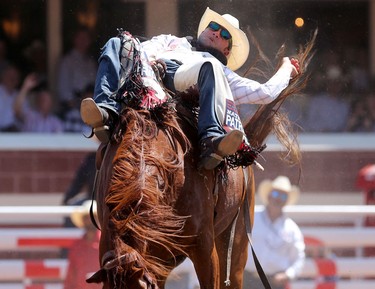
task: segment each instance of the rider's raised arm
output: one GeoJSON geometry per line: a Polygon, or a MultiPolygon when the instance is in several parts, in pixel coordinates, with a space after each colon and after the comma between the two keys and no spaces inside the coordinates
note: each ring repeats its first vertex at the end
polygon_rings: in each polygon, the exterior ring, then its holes
{"type": "Polygon", "coordinates": [[[225,70],[226,75],[233,94],[234,99],[237,105],[242,104],[267,104],[271,102],[278,97],[283,90],[288,86],[291,76],[294,70],[293,66],[290,62],[289,58],[283,58],[283,63],[276,73],[265,83],[260,83],[256,81],[246,78],[242,77],[228,69],[225,70]]]}

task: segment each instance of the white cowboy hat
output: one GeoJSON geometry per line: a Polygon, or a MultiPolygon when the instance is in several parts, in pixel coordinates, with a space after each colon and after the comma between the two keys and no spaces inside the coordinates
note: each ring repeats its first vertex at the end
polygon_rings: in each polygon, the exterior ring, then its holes
{"type": "MultiPolygon", "coordinates": [[[[79,228],[83,228],[84,226],[83,217],[89,215],[90,213],[90,209],[92,201],[90,200],[85,200],[82,205],[77,207],[71,214],[70,218],[74,225],[79,228]]],[[[97,213],[97,206],[96,201],[93,201],[93,211],[95,217],[97,213]]]]}
{"type": "Polygon", "coordinates": [[[240,68],[244,64],[248,57],[250,48],[248,39],[246,35],[239,27],[239,23],[238,19],[233,16],[229,14],[220,15],[207,7],[207,8],[200,21],[198,29],[198,37],[207,27],[210,22],[213,21],[219,24],[227,29],[230,33],[232,37],[232,48],[228,58],[227,66],[234,71],[240,68]]]}
{"type": "Polygon", "coordinates": [[[265,205],[268,203],[268,196],[271,191],[275,190],[283,192],[287,194],[288,195],[288,199],[287,200],[286,205],[291,205],[296,203],[298,199],[300,191],[298,187],[293,185],[292,186],[288,177],[284,176],[278,176],[278,177],[273,180],[273,181],[268,179],[261,182],[258,187],[258,194],[260,198],[265,205]]]}

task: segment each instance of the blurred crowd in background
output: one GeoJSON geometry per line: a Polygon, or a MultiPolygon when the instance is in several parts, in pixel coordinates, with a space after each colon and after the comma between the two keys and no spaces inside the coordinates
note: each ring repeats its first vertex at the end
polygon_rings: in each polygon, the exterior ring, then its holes
{"type": "MultiPolygon", "coordinates": [[[[7,57],[7,43],[0,39],[0,130],[4,132],[31,132],[60,133],[65,132],[88,133],[90,129],[85,126],[81,120],[79,112],[80,100],[93,95],[98,55],[90,54],[92,42],[92,37],[89,30],[84,28],[78,28],[74,36],[73,45],[59,62],[56,95],[52,95],[47,86],[46,60],[45,45],[37,40],[24,50],[22,68],[7,57]]],[[[325,62],[325,70],[319,70],[319,65],[312,60],[310,72],[311,75],[304,94],[294,96],[284,104],[284,109],[301,132],[375,132],[375,86],[366,69],[366,54],[357,55],[346,67],[341,67],[343,62],[337,54],[327,51],[320,60],[325,62]]],[[[249,114],[250,109],[244,113],[249,114]]]]}
{"type": "Polygon", "coordinates": [[[81,98],[92,97],[93,93],[97,66],[96,56],[89,53],[92,42],[92,37],[89,30],[83,27],[76,30],[74,35],[71,49],[60,59],[58,67],[58,77],[56,91],[57,95],[48,89],[48,78],[46,64],[46,56],[45,45],[38,41],[33,42],[30,46],[25,48],[24,55],[19,55],[22,60],[22,65],[7,57],[7,43],[0,38],[0,130],[4,132],[24,132],[55,133],[70,132],[85,133],[89,131],[80,118],[79,108],[81,98]]]}
{"type": "MultiPolygon", "coordinates": [[[[69,47],[57,62],[56,73],[56,82],[52,91],[50,86],[51,80],[47,72],[47,47],[45,43],[37,39],[26,44],[16,55],[5,38],[0,35],[0,132],[30,132],[61,133],[65,132],[82,133],[89,133],[89,129],[81,120],[79,110],[81,99],[93,95],[99,53],[98,36],[92,34],[92,29],[77,26],[69,37],[69,47]]],[[[282,107],[300,132],[328,132],[332,133],[349,132],[375,132],[375,81],[370,78],[368,59],[368,50],[363,48],[355,48],[348,46],[339,53],[328,45],[322,42],[308,69],[310,77],[303,95],[296,95],[289,99],[282,107]]],[[[255,110],[255,106],[251,105],[239,109],[242,117],[250,117],[255,110]]],[[[130,11],[124,10],[121,15],[113,15],[116,19],[126,12],[126,20],[134,24],[140,25],[144,22],[137,23],[132,20],[130,11]]],[[[323,40],[328,43],[340,41],[326,36],[323,40]]],[[[191,12],[186,11],[181,20],[188,19],[191,12]]],[[[179,4],[188,7],[190,2],[183,2],[179,4]]],[[[322,36],[328,29],[320,30],[322,36]]],[[[138,26],[134,26],[134,30],[138,31],[138,26]]],[[[251,4],[255,7],[257,3],[251,4]]]]}

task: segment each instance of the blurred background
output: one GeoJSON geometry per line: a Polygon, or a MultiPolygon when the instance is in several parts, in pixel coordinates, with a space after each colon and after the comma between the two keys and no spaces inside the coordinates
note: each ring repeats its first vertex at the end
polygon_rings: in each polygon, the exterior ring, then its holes
{"type": "MultiPolygon", "coordinates": [[[[94,154],[98,143],[83,136],[90,133],[79,117],[79,102],[84,97],[92,96],[92,92],[100,49],[109,38],[117,35],[117,28],[122,28],[137,36],[148,38],[161,33],[195,37],[200,18],[207,6],[221,14],[229,13],[238,18],[242,29],[255,37],[263,51],[273,65],[277,65],[275,55],[284,43],[286,55],[292,56],[311,39],[314,31],[318,29],[314,56],[308,68],[310,77],[303,95],[294,96],[283,105],[283,109],[296,125],[303,158],[300,167],[289,167],[280,158],[281,147],[272,136],[267,141],[267,148],[259,159],[265,171],[255,170],[256,183],[283,174],[301,187],[301,197],[296,207],[287,210],[303,229],[308,247],[309,260],[301,282],[291,288],[374,288],[374,249],[374,223],[375,185],[375,107],[375,0],[297,0],[293,1],[273,0],[12,0],[0,0],[0,235],[4,237],[0,245],[0,289],[37,288],[61,288],[66,272],[66,257],[60,250],[68,248],[82,233],[78,228],[66,228],[66,219],[72,211],[72,207],[80,204],[91,195],[94,154]],[[12,120],[7,96],[16,98],[32,79],[37,79],[20,105],[53,117],[53,127],[31,127],[12,120]],[[316,258],[328,260],[323,267],[316,258]],[[40,102],[41,94],[50,100],[40,102]],[[39,103],[51,103],[47,107],[39,103]],[[343,280],[352,284],[338,283],[343,280]]],[[[237,72],[243,75],[258,54],[252,45],[248,62],[237,72]]],[[[251,117],[256,107],[243,105],[239,110],[242,117],[251,117]]],[[[262,77],[254,75],[254,80],[265,81],[262,77]]]]}
{"type": "Polygon", "coordinates": [[[116,28],[123,28],[136,35],[148,37],[162,33],[169,33],[181,36],[190,35],[194,36],[201,16],[207,6],[221,14],[228,13],[235,15],[240,21],[242,29],[249,29],[259,41],[267,56],[273,57],[280,46],[285,42],[288,53],[293,54],[299,46],[305,44],[310,38],[313,31],[318,27],[319,31],[316,47],[316,55],[313,62],[314,69],[324,78],[327,71],[332,65],[338,65],[342,76],[347,80],[346,87],[365,89],[371,77],[375,75],[375,57],[373,52],[375,41],[375,15],[374,1],[368,0],[335,1],[319,0],[311,1],[251,0],[223,0],[217,1],[195,0],[50,0],[1,0],[0,5],[0,39],[4,40],[7,47],[7,57],[26,68],[27,52],[38,46],[45,49],[44,57],[40,56],[47,68],[49,86],[54,87],[57,71],[56,67],[59,60],[72,46],[72,38],[78,27],[85,26],[90,30],[93,40],[90,46],[91,57],[96,60],[101,47],[109,37],[116,36],[116,28]],[[361,72],[362,79],[353,79],[361,72]]]}
{"type": "MultiPolygon", "coordinates": [[[[117,34],[116,28],[122,28],[138,36],[147,37],[163,33],[170,33],[178,36],[195,35],[200,18],[207,6],[221,14],[228,13],[235,15],[239,19],[242,29],[254,35],[266,55],[273,61],[279,47],[285,43],[287,55],[294,55],[300,47],[306,44],[315,29],[319,31],[315,48],[315,56],[309,68],[311,75],[305,96],[286,104],[291,119],[301,126],[301,131],[312,132],[342,132],[375,131],[374,118],[370,108],[375,110],[373,102],[369,100],[373,84],[372,79],[375,75],[375,54],[371,53],[375,48],[375,2],[370,0],[334,1],[319,0],[313,1],[294,1],[232,0],[210,1],[186,0],[76,0],[2,0],[0,4],[0,23],[1,57],[16,64],[21,73],[21,78],[31,71],[37,71],[46,80],[54,100],[55,110],[59,111],[62,118],[60,103],[63,92],[59,91],[59,69],[62,59],[74,46],[74,34],[84,26],[90,34],[86,56],[96,62],[101,48],[108,39],[117,34]],[[329,103],[337,113],[330,125],[320,124],[326,119],[318,121],[311,116],[323,93],[333,95],[327,102],[325,94],[323,103],[329,103]],[[371,116],[366,117],[362,115],[369,109],[371,116]],[[312,100],[317,95],[317,100],[312,100]]],[[[243,73],[257,55],[253,46],[248,61],[238,73],[243,73]]],[[[247,118],[252,108],[244,108],[241,113],[247,118]]]]}

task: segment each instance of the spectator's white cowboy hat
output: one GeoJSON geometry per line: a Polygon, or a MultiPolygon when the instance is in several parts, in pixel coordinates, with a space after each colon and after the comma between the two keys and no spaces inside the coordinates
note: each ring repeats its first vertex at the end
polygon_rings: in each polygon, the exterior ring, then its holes
{"type": "Polygon", "coordinates": [[[248,39],[246,35],[239,27],[239,23],[238,19],[233,16],[229,14],[220,15],[207,7],[207,8],[200,21],[198,29],[198,37],[207,27],[210,22],[213,21],[219,24],[225,28],[229,31],[232,37],[232,48],[228,60],[227,66],[234,71],[240,68],[244,64],[248,57],[250,48],[248,39]]]}
{"type": "Polygon", "coordinates": [[[293,185],[292,186],[288,177],[284,176],[278,176],[278,177],[273,180],[273,181],[268,179],[261,182],[258,187],[258,193],[261,200],[265,205],[268,203],[268,197],[269,193],[275,190],[277,191],[286,193],[288,195],[288,199],[287,200],[286,205],[292,205],[296,203],[298,199],[300,191],[298,187],[293,185]]]}
{"type": "MultiPolygon", "coordinates": [[[[88,215],[90,214],[90,209],[92,201],[91,200],[87,200],[83,202],[81,206],[76,206],[78,207],[74,210],[73,211],[70,216],[71,220],[75,226],[79,228],[83,228],[84,227],[84,223],[83,218],[88,215]]],[[[95,217],[97,214],[97,206],[96,201],[93,201],[93,211],[95,217]]]]}

